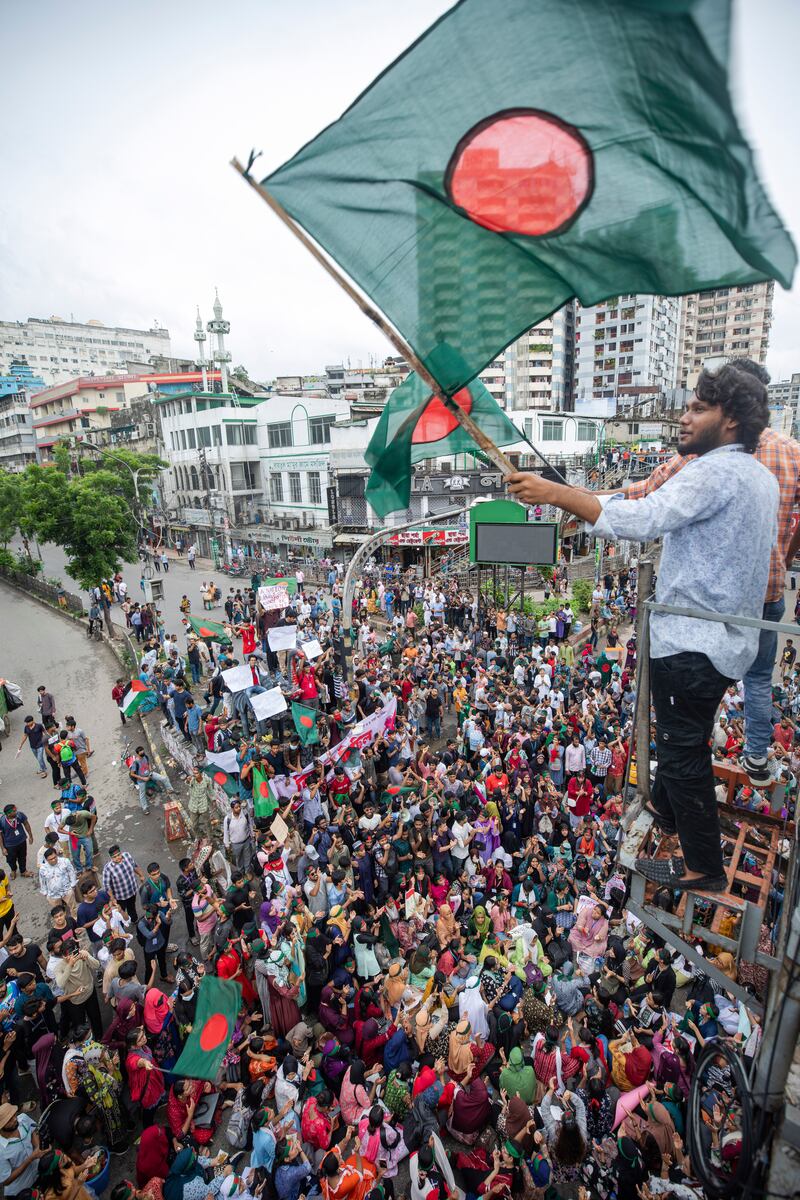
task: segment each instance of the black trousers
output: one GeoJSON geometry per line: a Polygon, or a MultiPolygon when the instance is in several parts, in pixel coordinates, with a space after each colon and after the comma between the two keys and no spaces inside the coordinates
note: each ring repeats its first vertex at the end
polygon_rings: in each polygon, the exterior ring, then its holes
{"type": "Polygon", "coordinates": [[[127,913],[134,923],[134,926],[138,921],[138,914],[136,906],[136,896],[135,895],[122,899],[116,899],[119,906],[127,913]]]}
{"type": "Polygon", "coordinates": [[[64,776],[64,780],[68,785],[71,781],[71,772],[74,770],[82,785],[86,786],[86,777],[76,758],[72,763],[67,764],[62,761],[62,769],[64,776]]]}
{"type": "Polygon", "coordinates": [[[717,709],[731,680],[719,673],[704,653],[687,652],[651,660],[651,690],[656,719],[657,767],[652,799],[653,807],[668,820],[675,823],[687,869],[716,877],[723,873],[720,830],[710,747],[710,740],[717,709]]]}
{"type": "Polygon", "coordinates": [[[15,846],[5,848],[5,854],[9,867],[12,872],[19,871],[24,873],[27,869],[27,839],[15,846]]]}
{"type": "Polygon", "coordinates": [[[144,950],[145,968],[145,976],[149,979],[151,969],[154,961],[158,962],[161,979],[164,980],[168,976],[167,961],[166,956],[167,952],[166,943],[156,952],[150,953],[144,950]]]}
{"type": "Polygon", "coordinates": [[[72,1028],[78,1028],[88,1020],[91,1027],[94,1038],[99,1041],[103,1034],[103,1024],[97,994],[94,990],[85,1002],[79,1004],[72,1001],[62,1002],[62,1021],[65,1007],[67,1012],[67,1021],[72,1028]]]}

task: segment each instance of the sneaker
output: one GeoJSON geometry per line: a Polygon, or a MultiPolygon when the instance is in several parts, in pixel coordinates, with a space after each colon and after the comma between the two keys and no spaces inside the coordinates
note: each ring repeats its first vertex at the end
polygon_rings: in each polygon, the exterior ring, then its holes
{"type": "Polygon", "coordinates": [[[755,787],[760,788],[768,786],[772,781],[773,776],[768,768],[768,761],[766,757],[761,758],[757,758],[743,753],[741,760],[741,766],[747,775],[751,784],[755,787]]]}

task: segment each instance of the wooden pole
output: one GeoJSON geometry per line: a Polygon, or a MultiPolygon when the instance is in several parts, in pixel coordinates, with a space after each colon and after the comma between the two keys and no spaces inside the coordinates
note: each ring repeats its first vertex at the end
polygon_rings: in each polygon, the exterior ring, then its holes
{"type": "Polygon", "coordinates": [[[497,468],[505,474],[515,471],[514,466],[508,458],[480,428],[473,419],[448,397],[444,396],[438,383],[399,333],[374,306],[369,303],[353,285],[322,252],[318,246],[291,217],[277,200],[259,183],[249,175],[247,170],[235,157],[230,163],[331,277],[389,340],[431,390],[432,394],[442,400],[458,421],[497,468]]]}

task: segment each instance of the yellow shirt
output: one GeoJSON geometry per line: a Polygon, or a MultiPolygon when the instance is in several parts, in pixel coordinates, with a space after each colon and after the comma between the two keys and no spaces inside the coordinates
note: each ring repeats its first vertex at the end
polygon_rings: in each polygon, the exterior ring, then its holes
{"type": "Polygon", "coordinates": [[[0,880],[0,917],[6,916],[13,906],[13,899],[10,894],[9,882],[7,878],[0,880]]]}

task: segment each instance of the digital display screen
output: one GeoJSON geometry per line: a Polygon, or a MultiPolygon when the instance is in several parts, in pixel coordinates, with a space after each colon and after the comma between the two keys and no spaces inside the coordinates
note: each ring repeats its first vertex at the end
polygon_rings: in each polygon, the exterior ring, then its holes
{"type": "Polygon", "coordinates": [[[475,561],[481,563],[497,563],[515,565],[552,564],[556,563],[557,539],[557,525],[552,523],[533,522],[527,523],[512,523],[478,522],[475,526],[475,561]]]}

